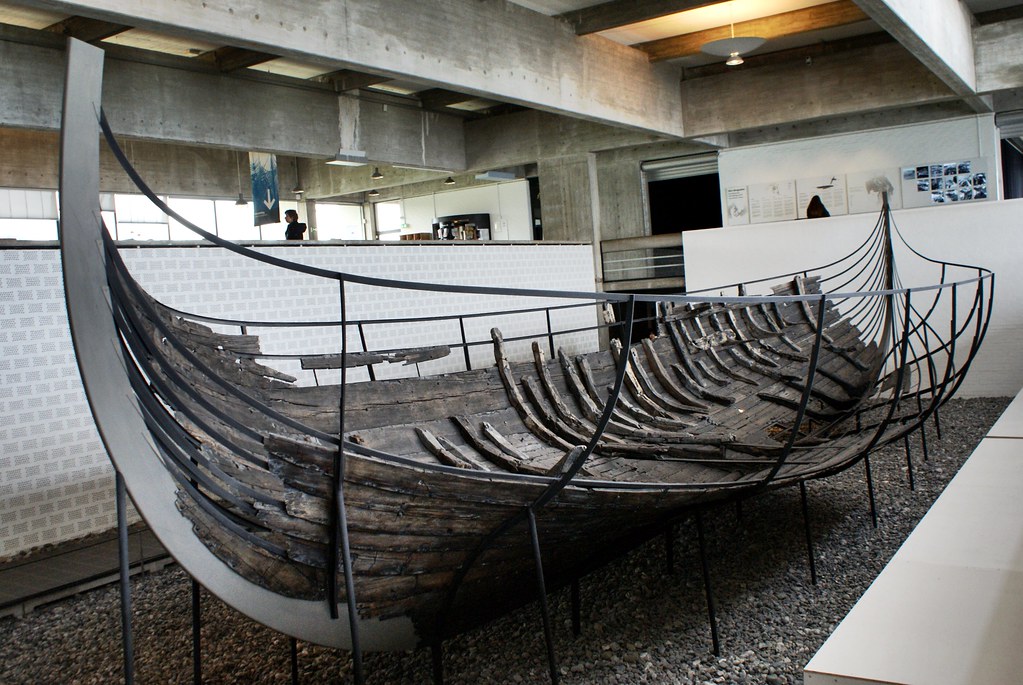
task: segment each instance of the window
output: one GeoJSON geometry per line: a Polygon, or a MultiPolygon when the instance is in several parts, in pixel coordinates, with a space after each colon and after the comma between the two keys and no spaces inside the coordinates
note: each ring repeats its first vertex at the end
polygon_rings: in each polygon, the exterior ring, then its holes
{"type": "Polygon", "coordinates": [[[318,240],[366,240],[362,206],[355,204],[326,204],[316,203],[316,236],[318,240]]]}
{"type": "Polygon", "coordinates": [[[376,217],[377,238],[382,241],[398,241],[400,238],[403,220],[401,206],[401,202],[379,202],[374,205],[376,217]]]}

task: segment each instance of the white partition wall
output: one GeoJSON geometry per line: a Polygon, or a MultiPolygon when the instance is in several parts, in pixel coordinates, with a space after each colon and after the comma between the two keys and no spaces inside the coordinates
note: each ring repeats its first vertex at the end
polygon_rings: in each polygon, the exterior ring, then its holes
{"type": "MultiPolygon", "coordinates": [[[[929,257],[987,268],[995,272],[995,295],[990,326],[985,341],[961,389],[962,396],[1012,396],[1023,386],[1023,346],[1019,345],[1023,327],[1023,199],[904,210],[892,212],[895,224],[912,247],[929,257]]],[[[683,234],[687,288],[691,291],[823,265],[849,252],[864,239],[877,220],[875,215],[860,214],[820,219],[790,221],[687,232],[683,234]]],[[[898,271],[906,287],[935,281],[933,272],[909,267],[914,262],[908,258],[898,271]]]]}

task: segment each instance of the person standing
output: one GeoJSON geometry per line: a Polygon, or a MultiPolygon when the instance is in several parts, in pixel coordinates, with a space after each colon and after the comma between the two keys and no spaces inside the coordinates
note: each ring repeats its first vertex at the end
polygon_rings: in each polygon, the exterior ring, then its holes
{"type": "Polygon", "coordinates": [[[285,220],[287,224],[286,235],[286,240],[302,240],[307,227],[306,224],[298,221],[298,214],[296,210],[292,209],[285,210],[285,220]]]}

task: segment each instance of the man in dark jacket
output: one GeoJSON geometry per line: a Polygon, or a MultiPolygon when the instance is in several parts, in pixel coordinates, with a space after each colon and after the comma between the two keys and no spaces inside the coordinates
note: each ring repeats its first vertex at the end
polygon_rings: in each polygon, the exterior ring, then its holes
{"type": "Polygon", "coordinates": [[[297,211],[293,209],[285,210],[285,220],[287,224],[286,235],[286,240],[302,240],[307,227],[306,224],[298,221],[298,215],[297,211]]]}

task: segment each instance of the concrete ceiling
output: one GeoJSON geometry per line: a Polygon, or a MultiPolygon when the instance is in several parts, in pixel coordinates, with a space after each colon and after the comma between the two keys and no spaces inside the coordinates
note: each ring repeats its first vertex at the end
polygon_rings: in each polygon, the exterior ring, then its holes
{"type": "MultiPolygon", "coordinates": [[[[704,67],[720,70],[724,58],[700,51],[707,42],[732,36],[756,35],[766,39],[763,45],[743,55],[755,66],[757,58],[808,48],[822,50],[827,46],[855,44],[856,38],[885,32],[883,28],[859,7],[870,3],[850,0],[613,0],[598,2],[591,0],[510,0],[514,4],[570,24],[580,36],[595,34],[645,53],[651,61],[665,61],[680,67],[684,76],[708,74],[704,67]]],[[[279,55],[271,51],[257,51],[209,40],[202,32],[162,32],[53,9],[62,3],[0,0],[0,24],[75,36],[94,43],[120,46],[189,58],[208,63],[225,74],[243,69],[333,84],[340,91],[367,89],[418,99],[423,108],[473,118],[515,111],[517,105],[478,94],[437,87],[412,78],[341,69],[279,55]]],[[[1023,7],[1018,0],[961,0],[974,16],[1023,7]]]]}
{"type": "Polygon", "coordinates": [[[357,133],[371,163],[446,173],[535,163],[540,159],[666,142],[705,149],[970,114],[1023,110],[1023,0],[641,0],[433,0],[423,3],[370,0],[242,0],[199,2],[188,0],[0,0],[0,59],[10,77],[0,80],[0,128],[57,129],[63,36],[77,37],[107,49],[115,132],[130,138],[178,145],[264,151],[322,161],[351,146],[357,133]],[[766,40],[736,68],[702,50],[705,43],[733,36],[759,36],[766,40]]]}

